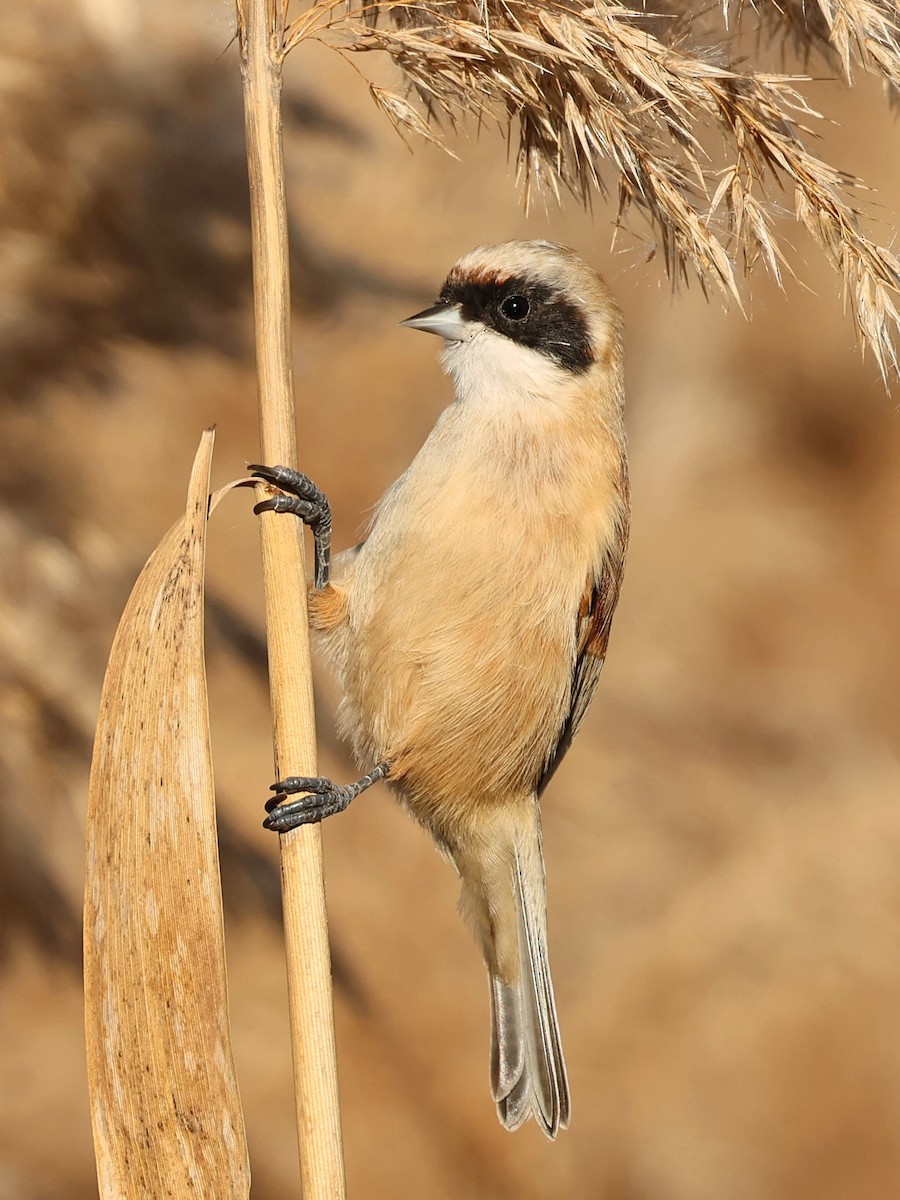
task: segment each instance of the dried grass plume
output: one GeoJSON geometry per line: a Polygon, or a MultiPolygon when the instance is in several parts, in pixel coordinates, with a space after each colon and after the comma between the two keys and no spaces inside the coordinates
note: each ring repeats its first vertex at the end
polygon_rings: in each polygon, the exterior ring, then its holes
{"type": "Polygon", "coordinates": [[[807,56],[822,55],[852,82],[854,66],[881,74],[891,92],[900,92],[900,27],[895,6],[885,0],[790,0],[781,4],[727,0],[710,10],[668,2],[636,13],[615,2],[586,4],[561,0],[434,0],[430,2],[319,0],[285,28],[285,51],[310,37],[328,43],[346,55],[382,51],[402,69],[406,92],[371,86],[373,98],[398,128],[440,142],[443,130],[469,118],[501,125],[513,142],[526,199],[536,184],[557,193],[564,187],[587,205],[594,192],[617,194],[619,226],[635,216],[644,217],[673,280],[693,275],[741,302],[740,275],[760,260],[777,280],[788,266],[781,218],[791,216],[808,230],[837,273],[864,346],[872,350],[884,378],[898,370],[896,337],[900,316],[900,260],[890,247],[877,244],[865,231],[855,197],[861,183],[810,151],[810,124],[820,117],[800,91],[801,77],[762,72],[729,62],[726,50],[737,19],[754,19],[764,42],[789,37],[807,56]],[[716,14],[721,26],[710,34],[709,21],[716,14]],[[773,204],[775,195],[789,199],[790,207],[773,204]]]}

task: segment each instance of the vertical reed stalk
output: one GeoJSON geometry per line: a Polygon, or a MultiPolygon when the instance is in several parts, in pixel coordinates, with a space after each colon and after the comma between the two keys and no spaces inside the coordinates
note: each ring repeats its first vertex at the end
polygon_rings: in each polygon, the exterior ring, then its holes
{"type": "MultiPolygon", "coordinates": [[[[284,50],[284,14],[282,0],[237,0],[241,48],[252,221],[255,322],[262,462],[297,466],[292,369],[288,246],[280,104],[284,50]]],[[[282,882],[298,1130],[304,1200],[343,1200],[345,1189],[336,1070],[330,959],[325,906],[320,828],[314,824],[281,836],[282,882]]],[[[306,576],[302,544],[295,521],[267,512],[260,517],[274,732],[276,776],[316,773],[315,731],[306,612],[306,576]]]]}

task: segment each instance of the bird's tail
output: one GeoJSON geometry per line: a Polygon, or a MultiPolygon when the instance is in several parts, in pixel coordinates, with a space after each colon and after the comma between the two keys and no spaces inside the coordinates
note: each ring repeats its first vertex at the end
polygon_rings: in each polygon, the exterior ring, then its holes
{"type": "Polygon", "coordinates": [[[509,983],[493,968],[490,975],[492,1024],[491,1045],[491,1085],[501,1123],[509,1130],[516,1129],[531,1115],[551,1140],[569,1123],[570,1097],[548,960],[546,922],[546,899],[539,810],[535,800],[525,821],[516,822],[510,863],[514,896],[518,968],[516,979],[509,983]]]}

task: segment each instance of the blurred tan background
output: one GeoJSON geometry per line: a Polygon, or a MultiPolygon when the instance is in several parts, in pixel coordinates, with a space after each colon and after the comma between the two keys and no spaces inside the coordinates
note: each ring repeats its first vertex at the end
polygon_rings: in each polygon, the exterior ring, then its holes
{"type": "MultiPolygon", "coordinates": [[[[502,139],[488,132],[454,141],[460,163],[425,145],[410,153],[369,103],[363,80],[336,56],[313,47],[291,63],[286,111],[296,296],[296,360],[302,463],[333,499],[339,547],[352,542],[376,498],[409,461],[449,395],[432,340],[397,328],[398,321],[431,301],[448,266],[475,243],[548,235],[575,247],[607,276],[625,308],[634,518],[632,548],[608,663],[591,715],[545,801],[552,953],[574,1098],[573,1127],[552,1146],[531,1127],[511,1136],[498,1127],[487,1087],[487,995],[478,954],[456,914],[456,883],[425,837],[379,788],[325,829],[349,1191],[354,1200],[401,1197],[542,1200],[887,1200],[900,1194],[900,620],[900,418],[841,314],[836,282],[798,231],[794,238],[798,273],[783,295],[759,277],[749,322],[690,293],[673,297],[646,245],[625,237],[610,251],[612,210],[599,200],[592,221],[571,206],[523,215],[502,139]]],[[[67,5],[44,0],[0,22],[0,1200],[78,1200],[96,1195],[83,1063],[79,958],[83,825],[92,729],[108,644],[135,572],[179,509],[201,428],[217,423],[216,482],[235,477],[257,453],[242,118],[229,0],[67,5]]],[[[248,497],[237,493],[215,517],[211,537],[209,651],[234,1032],[257,1200],[298,1194],[274,839],[260,827],[271,762],[256,534],[248,497]]],[[[823,81],[809,95],[844,123],[827,131],[822,152],[875,185],[883,237],[890,237],[900,201],[897,129],[874,83],[848,94],[823,81]]],[[[346,780],[353,771],[332,733],[333,683],[320,672],[322,769],[346,780]]]]}

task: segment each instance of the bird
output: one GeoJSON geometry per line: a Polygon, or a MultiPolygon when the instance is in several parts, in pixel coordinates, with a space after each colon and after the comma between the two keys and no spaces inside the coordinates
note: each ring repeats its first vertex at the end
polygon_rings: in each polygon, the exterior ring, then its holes
{"type": "Polygon", "coordinates": [[[344,786],[323,777],[292,776],[273,784],[265,825],[279,832],[341,812],[358,795],[382,778],[431,836],[462,879],[460,910],[481,948],[490,981],[492,1094],[501,1124],[512,1131],[531,1117],[551,1140],[569,1124],[571,1101],[548,957],[545,877],[541,831],[541,797],[585,716],[605,659],[625,562],[630,512],[623,401],[622,317],[603,279],[571,249],[545,241],[510,241],[476,248],[453,265],[434,304],[400,324],[439,336],[454,395],[410,465],[377,504],[364,541],[330,561],[331,511],[327,498],[309,478],[288,467],[253,464],[248,469],[271,490],[254,510],[295,513],[311,528],[316,551],[308,599],[310,622],[343,687],[338,726],[368,774],[344,786]]]}

